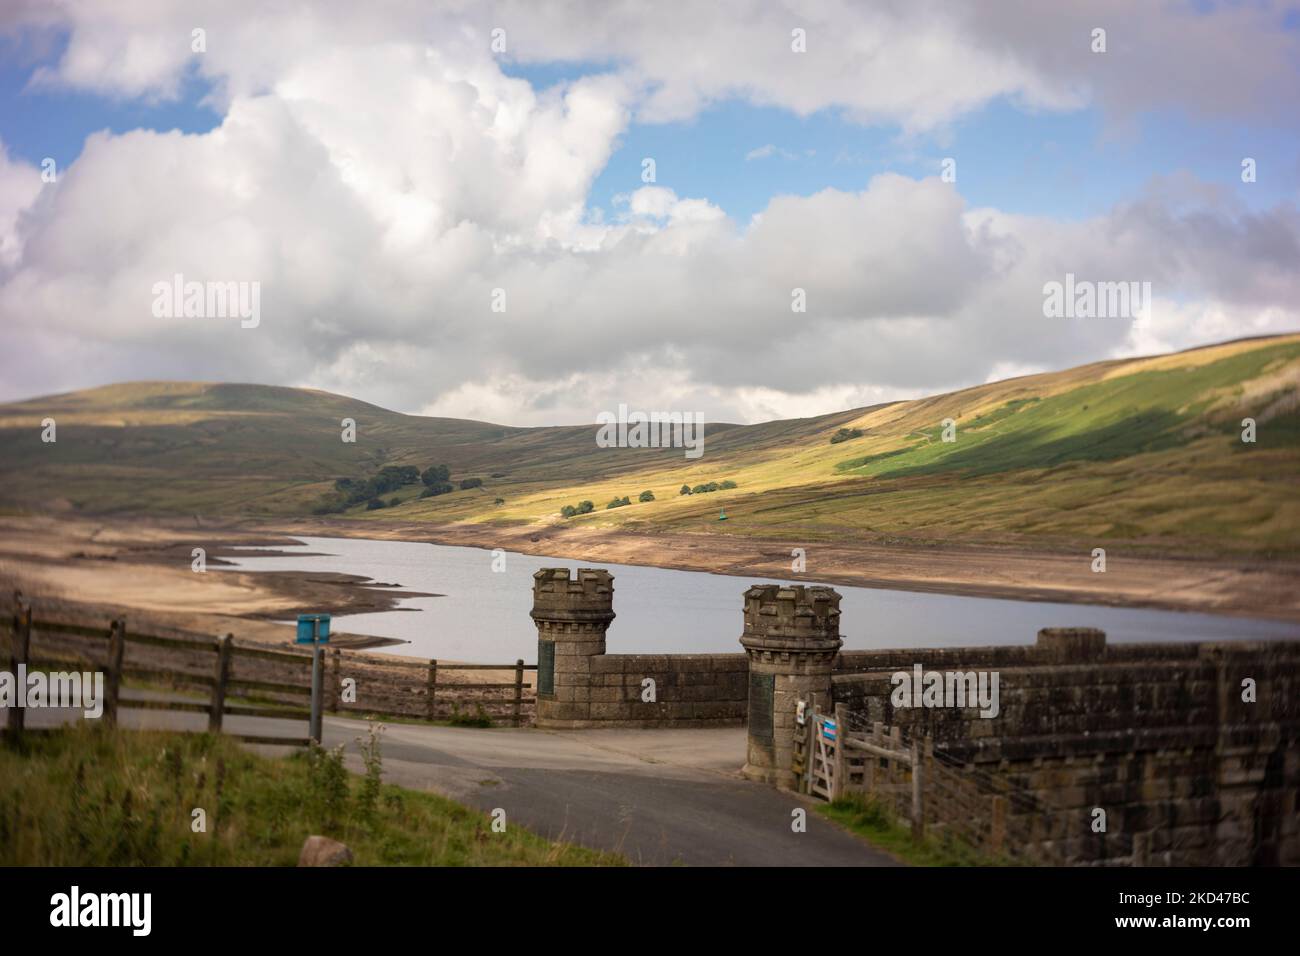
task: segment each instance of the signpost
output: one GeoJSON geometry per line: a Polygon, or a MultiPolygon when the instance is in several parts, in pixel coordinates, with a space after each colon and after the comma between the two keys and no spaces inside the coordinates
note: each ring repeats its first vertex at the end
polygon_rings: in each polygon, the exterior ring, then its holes
{"type": "Polygon", "coordinates": [[[331,616],[327,614],[316,614],[312,615],[299,615],[297,619],[297,631],[295,644],[311,644],[313,648],[309,737],[319,745],[322,739],[323,686],[323,645],[328,643],[331,616]]]}

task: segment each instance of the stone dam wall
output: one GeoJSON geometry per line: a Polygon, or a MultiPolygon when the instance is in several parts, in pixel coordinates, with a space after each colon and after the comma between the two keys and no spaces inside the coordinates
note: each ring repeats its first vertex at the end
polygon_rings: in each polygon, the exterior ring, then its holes
{"type": "Polygon", "coordinates": [[[533,616],[539,635],[537,725],[548,728],[749,726],[745,775],[783,787],[792,787],[792,751],[799,703],[829,714],[839,704],[859,727],[876,723],[927,742],[948,764],[972,771],[972,780],[993,775],[1029,799],[1010,804],[1048,808],[1048,815],[1007,829],[1043,841],[1044,858],[1099,864],[1227,865],[1300,864],[1300,642],[1109,644],[1102,632],[1088,629],[1044,629],[1032,645],[931,649],[841,650],[838,594],[830,588],[757,585],[744,591],[742,653],[707,655],[608,654],[605,635],[613,616],[613,576],[600,569],[544,569],[535,574],[533,616]],[[894,674],[923,672],[998,675],[998,716],[981,718],[979,706],[897,706],[894,674]],[[1094,829],[1097,810],[1104,811],[1105,829],[1094,829]]]}

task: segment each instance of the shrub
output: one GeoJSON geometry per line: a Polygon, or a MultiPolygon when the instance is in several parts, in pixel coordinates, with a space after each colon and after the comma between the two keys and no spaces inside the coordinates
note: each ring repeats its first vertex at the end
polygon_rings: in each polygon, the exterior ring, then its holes
{"type": "Polygon", "coordinates": [[[492,721],[483,708],[482,704],[475,704],[476,711],[473,715],[462,713],[457,703],[453,702],[452,707],[453,712],[448,722],[453,726],[486,728],[492,726],[492,721]]]}
{"type": "Polygon", "coordinates": [[[566,505],[561,510],[561,517],[568,518],[575,516],[578,512],[574,506],[570,505],[566,505]]]}
{"type": "Polygon", "coordinates": [[[641,493],[639,497],[639,502],[647,502],[655,500],[655,496],[652,490],[646,490],[641,493]]]}
{"type": "Polygon", "coordinates": [[[378,802],[382,784],[382,752],[380,741],[384,726],[368,720],[368,733],[366,738],[357,737],[365,772],[357,799],[358,816],[368,825],[372,825],[376,822],[378,813],[378,802]]]}
{"type": "Polygon", "coordinates": [[[450,479],[450,472],[448,466],[444,465],[435,465],[425,469],[420,478],[426,486],[433,487],[446,482],[450,479]]]}
{"type": "Polygon", "coordinates": [[[684,485],[680,494],[698,494],[709,493],[721,490],[727,490],[736,488],[737,484],[733,481],[729,480],[725,480],[721,482],[714,481],[706,483],[702,483],[690,488],[684,485]]]}
{"type": "Polygon", "coordinates": [[[377,510],[385,507],[385,503],[377,497],[367,500],[366,506],[366,510],[377,510]]]}
{"type": "Polygon", "coordinates": [[[678,494],[683,496],[692,494],[692,491],[689,485],[683,484],[678,494]]]}
{"type": "Polygon", "coordinates": [[[484,484],[482,478],[467,478],[460,481],[459,485],[460,489],[465,490],[480,487],[484,484]]]}
{"type": "Polygon", "coordinates": [[[424,498],[436,496],[448,493],[454,490],[454,486],[447,482],[441,482],[428,486],[422,490],[419,497],[424,498]]]}
{"type": "Polygon", "coordinates": [[[501,498],[502,497],[498,497],[494,499],[494,505],[502,505],[505,503],[505,499],[501,498]]]}
{"type": "Polygon", "coordinates": [[[863,433],[861,429],[856,428],[850,429],[842,426],[830,439],[831,444],[841,443],[848,440],[861,437],[863,433]]]}
{"type": "Polygon", "coordinates": [[[630,505],[630,498],[627,496],[623,496],[625,497],[612,499],[606,506],[607,510],[619,507],[630,505]]]}

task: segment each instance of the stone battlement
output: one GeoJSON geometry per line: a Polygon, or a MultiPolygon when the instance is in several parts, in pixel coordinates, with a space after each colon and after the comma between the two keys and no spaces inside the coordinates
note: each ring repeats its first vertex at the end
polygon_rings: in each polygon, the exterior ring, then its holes
{"type": "Polygon", "coordinates": [[[532,613],[534,620],[547,619],[572,620],[575,616],[584,618],[592,616],[613,618],[613,577],[607,570],[580,568],[573,577],[567,568],[543,568],[534,573],[534,605],[532,613]]]}
{"type": "Polygon", "coordinates": [[[802,645],[808,643],[839,643],[840,594],[828,586],[784,586],[768,584],[751,586],[744,594],[744,640],[802,645]]]}

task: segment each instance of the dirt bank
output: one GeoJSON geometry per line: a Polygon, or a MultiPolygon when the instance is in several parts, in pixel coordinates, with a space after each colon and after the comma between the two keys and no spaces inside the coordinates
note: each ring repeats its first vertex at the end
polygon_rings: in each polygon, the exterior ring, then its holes
{"type": "MultiPolygon", "coordinates": [[[[1171,609],[1300,622],[1300,562],[1243,559],[1202,561],[1108,551],[1105,573],[1095,573],[1090,549],[1077,553],[935,543],[925,546],[817,543],[806,546],[806,570],[801,575],[809,579],[849,585],[1011,599],[1171,609]]],[[[601,563],[617,563],[719,573],[750,579],[801,577],[792,570],[792,543],[786,541],[713,535],[612,532],[560,527],[494,528],[479,525],[359,527],[354,522],[277,522],[276,529],[282,533],[429,541],[441,544],[494,548],[601,563]]]]}
{"type": "MultiPolygon", "coordinates": [[[[168,627],[210,633],[233,631],[257,640],[290,641],[293,630],[282,622],[298,613],[330,606],[336,614],[393,609],[398,599],[392,591],[354,576],[300,572],[192,572],[191,548],[204,547],[211,565],[237,546],[275,547],[294,543],[293,534],[425,541],[554,556],[598,564],[619,563],[721,573],[748,580],[794,577],[790,542],[708,535],[615,533],[562,527],[501,529],[479,526],[386,526],[340,520],[257,521],[0,517],[0,586],[152,620],[168,627]]],[[[806,548],[806,578],[832,583],[1001,598],[1159,608],[1300,621],[1300,563],[1283,561],[1199,561],[1109,552],[1106,573],[1093,573],[1091,554],[990,547],[811,544],[806,548]]],[[[394,643],[384,639],[341,633],[339,646],[362,647],[394,643]]]]}

